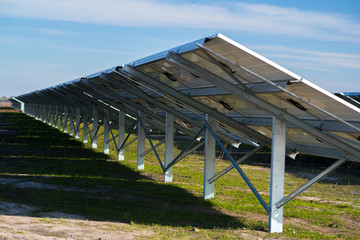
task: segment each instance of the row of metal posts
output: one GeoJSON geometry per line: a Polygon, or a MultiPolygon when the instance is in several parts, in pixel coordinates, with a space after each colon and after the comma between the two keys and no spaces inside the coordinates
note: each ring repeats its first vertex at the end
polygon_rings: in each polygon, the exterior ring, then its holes
{"type": "MultiPolygon", "coordinates": [[[[286,127],[285,123],[278,119],[274,118],[273,123],[272,150],[271,169],[269,227],[269,232],[282,232],[283,220],[283,208],[277,208],[276,203],[284,197],[284,180],[286,131],[286,127]]],[[[72,137],[75,128],[75,138],[80,139],[80,131],[79,127],[82,119],[83,123],[83,142],[86,143],[88,138],[89,124],[88,117],[85,109],[81,118],[80,107],[75,107],[75,125],[73,122],[73,108],[69,107],[47,105],[31,104],[26,104],[24,109],[26,113],[62,131],[67,132],[67,124],[69,121],[69,133],[72,137]]],[[[215,147],[216,143],[215,139],[207,129],[205,135],[205,150],[204,173],[204,190],[203,195],[205,199],[210,199],[214,197],[214,182],[207,181],[215,176],[215,160],[216,156],[215,147]]],[[[174,118],[172,114],[166,113],[165,138],[165,150],[164,165],[165,167],[172,162],[173,158],[174,130],[174,118]]],[[[141,125],[141,121],[144,125],[146,118],[143,113],[139,112],[139,116],[140,120],[137,127],[138,133],[137,139],[138,143],[137,150],[137,169],[144,170],[145,134],[145,130],[141,125]]],[[[104,139],[103,152],[109,155],[109,148],[110,126],[106,123],[105,119],[109,119],[109,113],[104,109],[104,139]]],[[[125,113],[120,110],[118,119],[119,125],[118,145],[121,146],[125,139],[125,113]]],[[[92,148],[97,148],[97,131],[99,122],[98,111],[94,109],[92,119],[93,129],[92,148]]],[[[214,131],[216,130],[216,119],[207,114],[206,120],[210,128],[214,131]]],[[[164,174],[164,182],[172,182],[172,166],[164,174]]],[[[118,152],[118,160],[124,160],[124,148],[118,152]]]]}
{"type": "MultiPolygon", "coordinates": [[[[82,143],[88,143],[89,122],[88,115],[84,109],[81,114],[81,109],[77,107],[75,108],[64,106],[60,106],[37,104],[26,104],[24,112],[29,115],[48,124],[49,125],[67,133],[71,136],[75,135],[75,139],[80,139],[80,124],[83,123],[83,129],[82,143]],[[75,124],[73,115],[75,110],[75,124]]],[[[167,166],[173,159],[174,131],[174,118],[172,114],[166,113],[165,138],[164,166],[167,166]]],[[[143,170],[145,163],[144,159],[145,143],[145,131],[138,121],[138,134],[137,139],[138,143],[137,150],[137,169],[143,170]]],[[[110,126],[106,123],[105,119],[109,119],[109,113],[104,109],[104,116],[103,120],[104,124],[104,132],[102,133],[104,137],[103,150],[106,155],[110,153],[109,145],[111,141],[110,136],[110,126]]],[[[99,125],[99,115],[97,110],[93,108],[92,120],[93,128],[91,142],[92,148],[97,148],[97,139],[100,134],[97,133],[99,125]]],[[[118,126],[119,133],[118,136],[118,146],[122,145],[125,139],[125,111],[119,111],[118,126]]],[[[168,168],[164,174],[164,182],[172,182],[172,168],[168,168]]],[[[125,152],[123,147],[118,151],[118,160],[121,161],[125,159],[124,156],[125,152]]],[[[143,113],[139,112],[139,117],[143,124],[145,124],[146,118],[143,113]]]]}

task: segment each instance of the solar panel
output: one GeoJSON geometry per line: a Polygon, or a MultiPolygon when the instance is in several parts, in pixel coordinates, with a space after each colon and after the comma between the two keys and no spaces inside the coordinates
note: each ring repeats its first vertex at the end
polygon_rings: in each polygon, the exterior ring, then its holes
{"type": "MultiPolygon", "coordinates": [[[[204,134],[207,148],[205,156],[205,163],[215,158],[212,138],[220,146],[268,213],[272,216],[269,219],[281,222],[280,227],[270,227],[276,231],[282,228],[282,214],[275,214],[283,205],[326,174],[348,160],[360,162],[360,110],[348,94],[334,95],[309,81],[288,70],[221,34],[216,34],[124,65],[118,66],[49,88],[18,96],[19,101],[25,102],[26,111],[39,115],[53,111],[55,106],[82,108],[85,116],[93,109],[100,111],[104,110],[114,122],[119,122],[117,113],[122,111],[126,112],[128,127],[138,123],[138,128],[145,124],[144,130],[146,135],[148,129],[159,129],[168,133],[169,125],[179,133],[187,135],[192,139],[182,152],[172,161],[166,160],[164,166],[158,157],[159,163],[165,172],[181,159],[180,155],[189,150],[192,143],[204,134]],[[238,165],[228,153],[221,142],[226,142],[236,146],[242,143],[253,145],[255,149],[247,154],[244,159],[248,158],[264,146],[272,147],[272,172],[279,171],[278,175],[283,175],[285,153],[293,158],[297,153],[302,153],[340,159],[308,183],[301,187],[284,199],[281,191],[276,194],[274,184],[281,184],[281,178],[275,177],[271,182],[270,207],[264,201],[238,165]],[[280,159],[280,165],[276,165],[276,158],[280,159]]],[[[214,162],[205,167],[204,196],[213,196],[213,183],[224,171],[214,176],[214,162]]]]}
{"type": "MultiPolygon", "coordinates": [[[[234,119],[242,119],[245,123],[247,118],[259,118],[249,127],[266,136],[271,138],[271,130],[265,126],[258,126],[256,122],[260,122],[264,118],[273,115],[257,104],[252,104],[244,97],[230,93],[222,88],[221,81],[235,85],[241,88],[242,84],[260,99],[270,104],[305,123],[311,121],[313,129],[323,131],[322,126],[326,123],[327,127],[326,131],[337,141],[345,141],[358,151],[359,143],[359,128],[360,110],[352,105],[297,75],[222,35],[218,34],[174,49],[166,53],[161,53],[136,61],[125,66],[123,72],[134,76],[134,71],[138,71],[170,87],[182,92],[202,92],[202,95],[198,94],[194,99],[234,119]],[[251,91],[254,85],[270,81],[282,87],[277,91],[273,91],[273,86],[267,84],[269,91],[264,90],[260,93],[251,91]],[[202,70],[208,71],[202,76],[191,67],[179,64],[172,58],[176,56],[187,62],[202,70]],[[206,79],[208,73],[221,79],[217,84],[206,79]],[[348,124],[340,128],[338,123],[339,119],[348,124]],[[199,48],[199,44],[210,50],[206,53],[199,48]],[[207,95],[206,90],[212,88],[212,93],[207,95]],[[286,84],[279,85],[281,81],[286,84]]],[[[291,121],[287,121],[290,128],[288,132],[288,143],[318,147],[329,145],[320,137],[314,136],[312,130],[306,130],[293,125],[291,121]],[[296,129],[290,127],[297,127],[296,129]]],[[[351,159],[355,161],[360,161],[356,154],[351,159]]],[[[326,146],[324,156],[329,156],[326,146]]]]}

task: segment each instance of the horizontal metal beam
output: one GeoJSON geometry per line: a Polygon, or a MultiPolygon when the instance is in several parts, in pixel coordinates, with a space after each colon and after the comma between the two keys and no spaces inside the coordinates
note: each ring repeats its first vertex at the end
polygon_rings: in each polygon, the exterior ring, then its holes
{"type": "MultiPolygon", "coordinates": [[[[130,66],[126,65],[123,70],[125,72],[121,72],[115,71],[120,75],[127,74],[139,81],[152,87],[156,88],[160,90],[166,94],[177,99],[183,103],[196,109],[199,111],[210,115],[217,119],[217,120],[235,128],[239,131],[248,136],[268,146],[271,146],[271,139],[252,129],[242,124],[211,108],[184,94],[179,92],[171,87],[155,79],[130,66]]],[[[288,151],[288,152],[295,153],[292,151],[288,151]]]]}
{"type": "MultiPolygon", "coordinates": [[[[140,89],[135,86],[131,86],[135,84],[133,84],[132,80],[125,76],[120,76],[121,80],[117,79],[115,79],[105,74],[100,74],[100,77],[112,84],[118,88],[124,91],[124,90],[131,93],[136,95],[148,103],[150,103],[163,110],[193,125],[200,129],[202,126],[202,124],[185,114],[176,110],[176,109],[165,104],[164,103],[153,98],[140,89]]],[[[221,139],[229,143],[234,143],[233,139],[232,139],[227,136],[223,134],[218,134],[221,139]]]]}
{"type": "MultiPolygon", "coordinates": [[[[240,65],[235,63],[221,55],[217,53],[216,53],[210,49],[203,46],[204,45],[197,44],[198,47],[200,47],[201,51],[205,53],[209,58],[213,60],[214,63],[219,64],[220,64],[210,53],[222,59],[243,70],[261,80],[267,83],[271,86],[276,88],[285,93],[306,104],[341,123],[355,130],[359,133],[360,133],[360,128],[346,121],[316,105],[304,99],[289,91],[283,87],[278,85],[274,82],[269,80],[255,73],[240,65]]],[[[234,77],[234,75],[230,73],[230,77],[234,77]]],[[[229,70],[224,68],[225,72],[229,70]]],[[[219,66],[223,68],[225,67],[223,66],[219,66]]]]}
{"type": "MultiPolygon", "coordinates": [[[[188,88],[190,89],[179,89],[178,91],[181,93],[186,95],[190,97],[213,96],[217,96],[226,95],[229,93],[215,86],[210,86],[212,87],[201,87],[194,89],[188,88]]],[[[252,92],[257,94],[268,93],[274,93],[281,92],[278,88],[270,86],[266,83],[262,82],[257,82],[253,83],[247,83],[245,84],[252,92]]],[[[147,94],[154,98],[161,98],[162,96],[161,94],[151,91],[145,91],[147,94]]],[[[274,82],[278,85],[282,87],[285,87],[288,82],[287,80],[279,80],[274,82]]],[[[133,94],[129,93],[127,94],[123,94],[123,96],[129,99],[137,99],[138,97],[133,94]]]]}
{"type": "Polygon", "coordinates": [[[168,53],[167,60],[188,71],[199,76],[215,85],[219,86],[233,95],[261,109],[265,112],[287,123],[295,126],[300,129],[301,129],[310,135],[321,140],[325,143],[355,158],[360,160],[360,149],[356,149],[349,145],[343,142],[324,133],[320,130],[310,125],[298,118],[275,106],[259,97],[254,94],[248,93],[243,88],[238,87],[207,70],[185,59],[179,55],[172,52],[168,53]]]}

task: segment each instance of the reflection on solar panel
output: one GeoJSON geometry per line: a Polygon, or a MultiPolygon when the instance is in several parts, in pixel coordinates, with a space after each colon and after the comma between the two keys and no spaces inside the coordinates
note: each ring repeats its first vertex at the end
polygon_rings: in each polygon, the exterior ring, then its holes
{"type": "Polygon", "coordinates": [[[62,129],[70,118],[69,132],[79,138],[79,124],[84,121],[84,128],[88,128],[88,124],[94,124],[93,132],[86,130],[85,134],[90,133],[92,142],[95,147],[99,126],[104,123],[104,152],[108,152],[109,142],[114,141],[120,160],[124,160],[124,148],[128,145],[125,128],[131,133],[137,126],[138,132],[138,169],[144,169],[144,156],[151,150],[145,151],[144,144],[145,136],[149,140],[165,176],[165,181],[172,181],[172,166],[199,147],[206,144],[205,165],[204,198],[214,197],[214,181],[235,167],[269,215],[269,232],[282,232],[282,206],[334,169],[347,161],[360,162],[360,109],[342,98],[336,96],[243,46],[220,34],[216,34],[142,59],[52,87],[18,96],[16,100],[25,103],[25,112],[62,129]],[[284,198],[283,189],[285,154],[294,158],[297,153],[302,153],[340,159],[316,177],[284,198]],[[270,199],[268,206],[241,169],[239,163],[252,156],[264,146],[272,147],[272,165],[270,199]],[[253,145],[255,148],[236,162],[225,148],[223,142],[238,146],[242,143],[253,145]],[[215,175],[215,144],[219,145],[233,164],[215,175]],[[175,159],[172,152],[173,139],[188,135],[189,143],[175,159]],[[158,129],[165,132],[165,138],[157,145],[153,145],[149,133],[150,129],[158,129]],[[161,160],[156,151],[156,147],[165,142],[165,160],[161,160]],[[111,130],[116,122],[119,126],[119,135],[114,137],[111,130]],[[103,121],[98,121],[98,112],[104,112],[103,121]]]}

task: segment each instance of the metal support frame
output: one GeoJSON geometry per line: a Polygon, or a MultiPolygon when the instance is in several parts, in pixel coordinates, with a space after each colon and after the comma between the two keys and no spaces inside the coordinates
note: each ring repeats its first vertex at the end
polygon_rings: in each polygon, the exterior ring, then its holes
{"type": "Polygon", "coordinates": [[[63,125],[64,127],[63,122],[64,118],[63,113],[63,107],[61,107],[63,106],[59,107],[59,130],[62,131],[63,131],[63,125]]]}
{"type": "MultiPolygon", "coordinates": [[[[173,154],[174,136],[174,116],[170,113],[167,112],[166,115],[165,137],[165,149],[164,164],[165,168],[168,164],[170,164],[173,158],[173,154]]],[[[165,171],[164,172],[164,182],[172,182],[173,175],[172,174],[172,166],[165,171]]]]}
{"type": "Polygon", "coordinates": [[[119,112],[119,117],[118,122],[119,126],[118,143],[119,149],[117,149],[118,155],[118,159],[119,161],[123,161],[125,156],[125,152],[124,148],[121,148],[121,147],[125,141],[125,124],[126,126],[125,119],[125,113],[124,111],[120,109],[119,112]]]}
{"type": "MultiPolygon", "coordinates": [[[[220,67],[226,72],[228,73],[228,69],[224,68],[215,58],[210,55],[210,53],[227,62],[239,68],[249,74],[265,82],[271,86],[276,88],[283,92],[284,92],[302,102],[310,106],[326,115],[347,126],[357,131],[358,132],[360,132],[360,128],[340,118],[335,115],[316,105],[306,100],[287,90],[283,87],[269,80],[238,64],[223,56],[200,44],[196,44],[201,50],[203,52],[215,63],[220,67]]],[[[229,75],[230,77],[234,77],[234,76],[231,72],[229,75]]]]}
{"type": "MultiPolygon", "coordinates": [[[[118,107],[120,109],[126,109],[127,113],[131,115],[133,115],[133,109],[140,111],[150,117],[153,118],[152,123],[162,128],[163,127],[161,123],[165,122],[165,119],[159,115],[148,109],[132,101],[121,96],[118,92],[114,91],[111,89],[104,86],[106,84],[93,83],[95,82],[89,81],[85,81],[85,80],[82,82],[77,84],[78,86],[84,88],[86,85],[88,89],[90,86],[98,91],[102,92],[101,94],[108,96],[109,96],[111,100],[113,98],[122,103],[120,106],[120,104],[108,99],[104,100],[104,97],[100,97],[98,98],[107,102],[110,102],[112,106],[118,107]]],[[[192,136],[192,132],[185,128],[177,124],[176,127],[179,130],[187,134],[188,135],[192,136]]],[[[87,89],[85,90],[91,92],[93,95],[93,91],[87,89]]]]}
{"type": "Polygon", "coordinates": [[[183,153],[181,157],[179,158],[179,162],[180,161],[184,158],[188,156],[190,154],[197,150],[199,148],[204,146],[205,145],[205,141],[201,141],[200,139],[200,142],[195,146],[189,150],[183,153]]]}
{"type": "Polygon", "coordinates": [[[198,111],[208,114],[212,116],[222,122],[237,129],[245,134],[254,138],[260,141],[268,146],[271,146],[271,139],[256,131],[247,126],[244,125],[219,112],[200,102],[190,97],[155,79],[128,65],[126,65],[123,71],[125,72],[120,72],[116,71],[117,74],[122,75],[126,75],[126,74],[130,75],[140,82],[151,86],[156,88],[170,96],[177,99],[183,103],[190,106],[198,111]]]}
{"type": "Polygon", "coordinates": [[[69,111],[69,135],[72,136],[74,135],[74,119],[73,112],[73,108],[70,108],[69,111]]]}
{"type": "Polygon", "coordinates": [[[250,93],[213,73],[201,67],[173,52],[169,52],[166,59],[172,63],[195,74],[227,91],[231,94],[261,109],[272,116],[276,117],[302,130],[312,136],[319,139],[325,143],[354,158],[360,160],[360,150],[354,148],[350,145],[342,141],[327,134],[323,131],[314,127],[293,115],[288,113],[282,109],[279,108],[259,97],[254,94],[250,93]]]}
{"type": "MultiPolygon", "coordinates": [[[[260,145],[249,152],[243,156],[239,159],[235,161],[238,165],[244,161],[248,159],[258,152],[259,151],[264,147],[264,145],[260,145]]],[[[223,176],[234,168],[234,165],[232,164],[217,174],[213,177],[208,179],[208,182],[211,183],[215,182],[217,180],[223,176]]]]}
{"type": "Polygon", "coordinates": [[[108,143],[109,137],[110,128],[109,124],[106,124],[106,122],[108,118],[108,113],[105,109],[104,111],[104,123],[105,121],[104,128],[104,137],[103,150],[104,154],[109,154],[109,141],[108,143]]]}
{"type": "Polygon", "coordinates": [[[216,144],[215,139],[212,135],[210,131],[211,128],[215,133],[216,129],[216,119],[215,119],[208,115],[206,115],[206,119],[208,123],[208,126],[205,133],[205,151],[204,172],[204,191],[203,193],[204,199],[210,199],[214,197],[214,182],[210,183],[209,183],[208,179],[214,177],[215,173],[216,144]]]}
{"type": "Polygon", "coordinates": [[[51,110],[52,106],[50,105],[48,105],[47,108],[46,119],[46,123],[49,125],[51,125],[51,110]]]}
{"type": "Polygon", "coordinates": [[[83,143],[87,143],[88,141],[88,135],[89,129],[88,120],[87,113],[86,111],[82,111],[84,112],[83,117],[83,143]]]}
{"type": "Polygon", "coordinates": [[[76,124],[75,135],[75,139],[79,139],[80,137],[80,130],[79,128],[81,119],[80,118],[80,108],[76,107],[76,124]]]}
{"type": "Polygon", "coordinates": [[[192,145],[199,137],[205,130],[206,128],[206,126],[203,126],[197,134],[191,139],[180,153],[174,158],[172,162],[167,165],[164,170],[165,171],[176,164],[177,163],[184,158],[183,155],[185,155],[186,150],[188,150],[192,145]]]}
{"type": "Polygon", "coordinates": [[[68,124],[69,112],[69,108],[66,106],[64,106],[64,126],[63,130],[66,134],[68,131],[68,124]]]}
{"type": "Polygon", "coordinates": [[[93,112],[93,132],[92,136],[93,134],[91,141],[92,139],[92,148],[96,149],[97,147],[97,140],[98,124],[98,112],[94,107],[93,112]]]}
{"type": "Polygon", "coordinates": [[[237,165],[235,160],[232,158],[230,154],[223,145],[211,128],[207,122],[205,120],[204,125],[206,126],[204,126],[214,138],[216,142],[225,154],[227,157],[232,163],[244,180],[249,187],[250,189],[261,204],[268,213],[270,212],[270,209],[256,189],[252,184],[240,167],[240,166],[237,165]]]}
{"type": "Polygon", "coordinates": [[[141,112],[139,112],[138,117],[138,137],[137,156],[137,169],[142,170],[144,170],[144,157],[141,156],[141,153],[143,153],[145,149],[145,129],[140,125],[144,124],[145,119],[145,115],[141,112]]]}
{"type": "MultiPolygon", "coordinates": [[[[163,171],[165,168],[157,152],[155,146],[154,148],[154,144],[153,144],[151,139],[145,127],[144,121],[145,119],[145,115],[144,117],[144,118],[143,118],[139,116],[138,115],[139,128],[140,126],[143,130],[145,135],[148,140],[155,155],[159,163],[161,168],[162,168],[163,171]]],[[[145,157],[143,156],[139,156],[143,158],[145,157]]],[[[142,155],[141,153],[140,155],[142,155]]]]}
{"type": "MultiPolygon", "coordinates": [[[[129,131],[128,136],[124,139],[125,138],[123,136],[121,140],[120,137],[119,138],[117,143],[116,141],[116,137],[121,136],[118,133],[115,137],[111,128],[109,120],[107,114],[106,117],[104,119],[104,125],[107,126],[108,130],[109,131],[111,135],[111,139],[108,138],[105,143],[108,144],[112,141],[114,142],[115,148],[117,152],[117,153],[119,157],[120,152],[124,150],[124,145],[128,139],[133,129],[135,128],[138,121],[136,121],[129,131]]],[[[121,115],[123,114],[119,113],[119,126],[120,126],[121,123],[123,126],[123,129],[121,129],[122,127],[120,127],[119,131],[122,131],[121,135],[123,135],[124,136],[125,134],[125,113],[122,117],[121,115]],[[124,118],[122,119],[120,119],[120,118],[124,118]]],[[[125,160],[123,159],[117,159],[120,160],[125,160]]]]}
{"type": "Polygon", "coordinates": [[[57,104],[55,107],[55,122],[53,127],[58,128],[59,128],[59,108],[57,104]]]}
{"type": "Polygon", "coordinates": [[[272,136],[271,164],[270,194],[270,201],[269,205],[271,210],[269,214],[269,232],[272,233],[278,232],[282,232],[283,224],[283,208],[277,208],[276,204],[279,200],[283,198],[284,194],[284,187],[285,165],[285,157],[286,135],[286,123],[277,118],[273,117],[272,136]]]}
{"type": "Polygon", "coordinates": [[[55,106],[52,106],[51,113],[51,126],[54,127],[55,127],[55,119],[56,115],[55,106]]]}
{"type": "Polygon", "coordinates": [[[125,139],[121,145],[120,147],[119,145],[119,150],[124,149],[132,143],[137,140],[137,137],[136,137],[130,141],[128,142],[127,142],[133,130],[137,127],[138,123],[138,121],[135,121],[134,123],[128,132],[128,133],[125,139]]]}
{"type": "Polygon", "coordinates": [[[312,185],[320,180],[332,171],[334,170],[343,164],[347,161],[348,161],[348,156],[338,160],[322,172],[306,183],[294,191],[284,198],[280,200],[275,204],[276,206],[276,208],[280,208],[287,203],[297,196],[312,185]]]}
{"type": "Polygon", "coordinates": [[[20,103],[20,109],[24,114],[25,112],[25,103],[22,101],[21,101],[15,97],[12,97],[12,99],[20,103]]]}
{"type": "MultiPolygon", "coordinates": [[[[141,156],[145,156],[154,150],[153,149],[151,146],[150,148],[149,148],[142,153],[141,156]]],[[[156,148],[163,144],[164,142],[165,144],[165,138],[161,140],[156,144],[155,143],[154,148],[156,148]]]]}
{"type": "MultiPolygon", "coordinates": [[[[134,138],[128,142],[126,142],[126,138],[124,143],[123,145],[123,148],[125,148],[132,144],[133,142],[137,141],[138,138],[136,137],[134,138]]],[[[137,126],[137,121],[136,124],[137,126]]],[[[128,136],[130,135],[129,133],[128,136]]]]}

